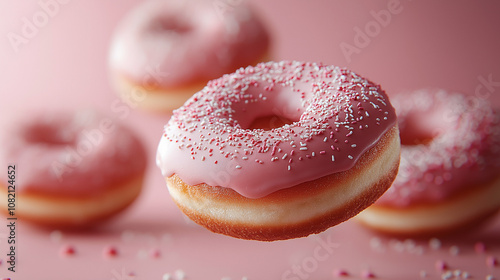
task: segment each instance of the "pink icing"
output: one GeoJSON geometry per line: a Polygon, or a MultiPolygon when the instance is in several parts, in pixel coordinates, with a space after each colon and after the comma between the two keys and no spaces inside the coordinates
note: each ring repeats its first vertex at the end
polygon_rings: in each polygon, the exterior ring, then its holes
{"type": "Polygon", "coordinates": [[[265,63],[239,70],[234,73],[212,81],[174,113],[164,130],[157,153],[157,164],[161,169],[164,176],[178,175],[185,182],[191,185],[202,183],[230,188],[249,198],[259,198],[276,191],[331,174],[352,168],[358,159],[366,150],[375,145],[382,135],[397,123],[395,113],[384,91],[378,86],[348,70],[312,63],[282,61],[265,63]],[[269,115],[291,119],[293,123],[269,130],[248,128],[254,119],[269,115]]]}
{"type": "Polygon", "coordinates": [[[59,195],[86,195],[109,189],[115,186],[136,178],[143,173],[146,167],[146,158],[145,151],[141,143],[134,133],[110,118],[105,117],[95,112],[83,111],[77,113],[61,112],[54,112],[36,113],[24,120],[13,122],[13,126],[2,138],[2,153],[1,160],[6,164],[16,164],[19,174],[16,187],[16,192],[30,192],[59,195]]]}
{"type": "Polygon", "coordinates": [[[500,165],[500,118],[491,107],[486,100],[475,97],[448,93],[444,91],[432,91],[422,90],[411,94],[405,94],[396,96],[391,99],[398,113],[402,142],[402,147],[400,167],[397,178],[391,187],[376,203],[380,205],[390,205],[398,207],[405,207],[423,202],[427,203],[438,202],[461,191],[490,181],[497,176],[500,165]]]}
{"type": "Polygon", "coordinates": [[[195,0],[154,0],[144,2],[126,17],[116,31],[111,47],[110,56],[110,67],[119,73],[139,83],[145,83],[166,88],[171,87],[182,86],[188,83],[203,82],[219,77],[224,74],[232,72],[239,67],[252,64],[265,56],[269,46],[269,36],[262,23],[245,3],[240,1],[228,7],[221,7],[217,1],[195,0]]]}

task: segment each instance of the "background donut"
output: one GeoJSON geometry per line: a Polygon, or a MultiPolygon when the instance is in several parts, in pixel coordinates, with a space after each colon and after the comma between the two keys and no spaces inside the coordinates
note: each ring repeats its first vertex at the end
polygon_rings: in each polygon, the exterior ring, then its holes
{"type": "Polygon", "coordinates": [[[357,217],[359,221],[372,228],[391,233],[406,235],[426,235],[461,232],[478,228],[478,224],[496,213],[500,208],[500,186],[498,174],[500,167],[500,116],[495,108],[483,100],[473,100],[460,93],[450,93],[443,90],[422,89],[411,93],[402,94],[393,99],[398,116],[402,141],[401,162],[397,178],[389,190],[373,205],[357,217]]]}
{"type": "Polygon", "coordinates": [[[7,216],[15,214],[20,220],[54,228],[83,228],[95,226],[100,222],[117,214],[129,206],[140,194],[147,164],[147,159],[143,145],[132,130],[99,112],[87,111],[67,112],[39,111],[20,120],[13,120],[11,126],[0,140],[1,145],[5,148],[0,152],[0,162],[9,168],[7,175],[2,173],[0,211],[7,216]]]}

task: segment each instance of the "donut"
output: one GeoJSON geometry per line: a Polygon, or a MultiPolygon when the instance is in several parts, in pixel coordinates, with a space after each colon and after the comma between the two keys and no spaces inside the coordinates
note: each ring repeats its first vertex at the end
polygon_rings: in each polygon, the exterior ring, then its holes
{"type": "Polygon", "coordinates": [[[270,40],[268,31],[252,9],[243,1],[224,2],[200,0],[150,0],[142,3],[122,20],[116,30],[110,46],[109,65],[112,84],[126,102],[136,107],[154,111],[170,111],[180,106],[190,97],[205,86],[208,81],[214,79],[248,65],[253,65],[268,58],[270,40]]]}
{"type": "Polygon", "coordinates": [[[164,129],[157,151],[157,164],[166,180],[169,192],[174,201],[189,218],[214,232],[244,239],[270,241],[297,238],[320,232],[350,218],[375,201],[391,184],[398,170],[400,141],[395,112],[383,90],[377,85],[345,69],[320,64],[293,61],[263,63],[246,67],[212,81],[174,112],[164,129]]]}
{"type": "Polygon", "coordinates": [[[500,165],[500,117],[486,100],[458,93],[451,93],[444,90],[419,90],[411,94],[401,94],[391,98],[397,111],[402,142],[401,163],[397,177],[392,186],[376,203],[361,213],[357,217],[360,222],[374,229],[392,234],[411,235],[430,235],[450,233],[475,228],[478,222],[494,214],[500,207],[500,177],[498,173],[500,165]]]}
{"type": "Polygon", "coordinates": [[[3,213],[46,227],[72,228],[89,227],[106,218],[110,217],[124,209],[133,202],[140,193],[146,166],[146,152],[140,140],[132,131],[116,121],[97,112],[91,111],[65,112],[52,111],[34,113],[28,117],[14,121],[2,136],[2,153],[0,159],[5,167],[9,166],[9,175],[14,174],[7,178],[7,172],[2,172],[0,184],[0,208],[3,213]],[[15,203],[8,204],[11,200],[15,203]]]}

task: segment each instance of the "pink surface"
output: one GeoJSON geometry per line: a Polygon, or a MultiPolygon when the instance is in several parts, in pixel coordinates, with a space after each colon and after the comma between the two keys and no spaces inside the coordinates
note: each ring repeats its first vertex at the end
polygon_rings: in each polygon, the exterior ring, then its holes
{"type": "MultiPolygon", "coordinates": [[[[357,225],[352,219],[315,237],[273,243],[264,243],[239,240],[211,233],[185,220],[170,199],[160,172],[154,165],[150,164],[144,192],[137,202],[121,216],[90,232],[52,232],[17,221],[17,252],[16,273],[7,270],[8,227],[0,226],[0,276],[15,279],[162,279],[166,273],[177,279],[223,279],[241,279],[246,276],[250,279],[332,279],[346,271],[350,276],[345,279],[356,279],[372,274],[378,279],[419,279],[424,274],[429,279],[439,279],[447,273],[435,268],[438,261],[444,261],[451,270],[467,271],[475,279],[485,279],[489,275],[500,278],[500,267],[492,265],[491,256],[500,257],[500,216],[479,230],[441,239],[441,246],[435,241],[398,238],[378,235],[357,225]],[[119,251],[114,258],[109,246],[119,251]],[[68,246],[74,249],[74,254],[68,254],[68,246]]],[[[499,2],[443,1],[319,1],[286,0],[274,1],[255,0],[254,3],[273,32],[274,40],[273,54],[276,59],[315,61],[346,67],[380,84],[390,94],[426,87],[439,87],[454,91],[462,91],[500,106],[500,42],[498,35],[500,6],[499,2]]],[[[140,134],[146,144],[149,156],[153,160],[163,126],[170,116],[137,111],[120,101],[109,86],[106,64],[110,37],[118,21],[137,1],[59,1],[69,3],[49,6],[50,16],[44,16],[42,6],[35,1],[0,1],[0,63],[1,129],[17,114],[29,114],[33,109],[74,108],[97,108],[127,123],[140,134]],[[20,39],[17,53],[8,40],[23,34],[23,25],[26,38],[20,39]],[[28,27],[34,19],[39,27],[28,27]]],[[[234,1],[215,0],[215,3],[239,3],[234,1]]],[[[19,166],[18,176],[23,176],[23,167],[19,166]]],[[[49,0],[40,3],[56,3],[49,0]]]]}

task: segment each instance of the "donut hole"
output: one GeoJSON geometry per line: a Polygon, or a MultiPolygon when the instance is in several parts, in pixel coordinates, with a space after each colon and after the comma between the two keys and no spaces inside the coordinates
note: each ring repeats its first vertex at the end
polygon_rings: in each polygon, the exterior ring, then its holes
{"type": "Polygon", "coordinates": [[[153,31],[157,33],[178,34],[184,34],[189,32],[193,29],[190,23],[189,23],[184,20],[178,20],[174,18],[162,18],[156,20],[152,22],[152,26],[151,27],[153,31]]]}
{"type": "Polygon", "coordinates": [[[413,117],[409,117],[401,121],[400,119],[400,126],[399,124],[401,144],[407,146],[426,145],[430,143],[437,135],[434,125],[431,123],[427,123],[423,122],[417,118],[413,117]]]}
{"type": "Polygon", "coordinates": [[[73,143],[73,137],[66,131],[57,128],[57,127],[42,124],[38,124],[30,127],[24,131],[24,136],[25,140],[29,143],[51,145],[68,145],[73,143]]]}
{"type": "Polygon", "coordinates": [[[283,116],[275,115],[270,115],[266,116],[263,116],[255,118],[250,124],[248,128],[249,129],[259,129],[270,130],[276,128],[281,127],[287,124],[292,124],[294,121],[287,118],[283,116]]]}
{"type": "Polygon", "coordinates": [[[232,118],[244,129],[262,129],[266,131],[292,124],[300,121],[302,115],[304,110],[300,96],[293,95],[288,88],[283,87],[279,85],[272,89],[273,94],[267,94],[268,90],[264,89],[268,84],[263,83],[258,86],[251,85],[245,93],[245,98],[231,104],[232,114],[232,118]]]}
{"type": "Polygon", "coordinates": [[[432,141],[434,137],[431,135],[424,133],[416,133],[413,131],[401,131],[400,140],[401,138],[401,144],[407,146],[426,145],[432,141]]]}

